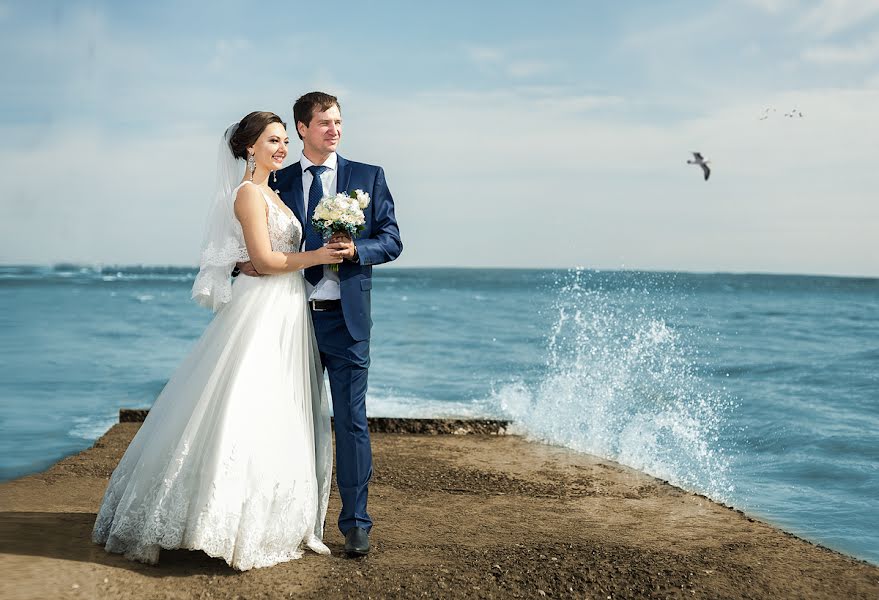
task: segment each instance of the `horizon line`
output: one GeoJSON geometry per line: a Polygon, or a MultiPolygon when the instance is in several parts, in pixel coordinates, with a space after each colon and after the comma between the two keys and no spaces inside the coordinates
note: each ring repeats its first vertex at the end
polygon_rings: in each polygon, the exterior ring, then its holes
{"type": "MultiPolygon", "coordinates": [[[[677,270],[665,268],[631,268],[623,266],[608,268],[581,266],[546,266],[524,267],[502,266],[456,265],[436,265],[422,266],[412,265],[400,266],[392,264],[374,265],[383,269],[400,270],[464,270],[529,271],[574,271],[579,270],[597,272],[676,274],[706,275],[761,276],[797,277],[818,277],[852,279],[865,279],[874,280],[879,279],[879,273],[871,275],[861,274],[762,271],[748,270],[737,271],[731,270],[677,270]]],[[[55,268],[64,267],[98,269],[111,268],[122,269],[126,268],[157,269],[165,268],[198,270],[199,266],[191,264],[129,263],[104,263],[100,262],[88,263],[66,262],[61,261],[52,263],[0,263],[0,268],[22,267],[35,268],[55,268]]]]}

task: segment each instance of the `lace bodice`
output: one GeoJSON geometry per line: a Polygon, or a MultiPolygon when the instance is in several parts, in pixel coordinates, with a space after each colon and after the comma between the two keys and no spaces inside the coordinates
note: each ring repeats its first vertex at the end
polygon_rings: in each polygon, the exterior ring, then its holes
{"type": "Polygon", "coordinates": [[[302,231],[298,219],[294,216],[288,215],[272,201],[265,192],[262,192],[269,209],[268,212],[268,226],[269,234],[272,250],[286,253],[299,251],[300,244],[302,237],[302,231]]]}

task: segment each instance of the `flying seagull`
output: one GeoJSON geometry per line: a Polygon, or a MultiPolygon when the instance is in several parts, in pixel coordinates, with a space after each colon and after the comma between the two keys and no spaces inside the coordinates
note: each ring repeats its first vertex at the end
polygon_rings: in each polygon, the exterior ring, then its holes
{"type": "Polygon", "coordinates": [[[704,180],[707,181],[710,175],[710,170],[707,164],[711,161],[706,161],[703,157],[700,152],[692,152],[694,159],[692,160],[687,160],[687,164],[694,164],[700,166],[704,173],[704,180]]]}
{"type": "Polygon", "coordinates": [[[769,118],[770,114],[770,112],[776,112],[776,109],[773,107],[766,107],[763,112],[761,116],[757,119],[760,120],[765,120],[769,118]]]}

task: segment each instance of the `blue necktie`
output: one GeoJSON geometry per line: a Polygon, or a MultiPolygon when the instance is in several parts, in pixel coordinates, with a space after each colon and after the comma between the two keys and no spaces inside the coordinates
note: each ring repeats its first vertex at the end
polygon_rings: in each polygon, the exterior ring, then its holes
{"type": "MultiPolygon", "coordinates": [[[[323,196],[323,188],[320,175],[329,168],[321,165],[311,165],[307,170],[311,172],[313,179],[309,189],[307,210],[305,227],[306,231],[305,236],[305,250],[308,251],[320,248],[323,244],[323,240],[321,234],[315,229],[311,223],[315,208],[323,196]]],[[[305,273],[306,279],[313,285],[317,285],[323,276],[323,265],[306,268],[305,273]]]]}

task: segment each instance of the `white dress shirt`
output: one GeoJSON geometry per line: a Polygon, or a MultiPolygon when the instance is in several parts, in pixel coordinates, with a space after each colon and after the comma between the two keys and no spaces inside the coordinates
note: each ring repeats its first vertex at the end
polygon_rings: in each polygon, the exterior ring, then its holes
{"type": "MultiPolygon", "coordinates": [[[[330,269],[328,265],[323,265],[323,277],[316,286],[312,286],[306,279],[306,292],[309,300],[337,300],[341,298],[338,272],[330,269]]],[[[320,175],[323,191],[323,196],[328,196],[337,193],[337,153],[332,153],[322,165],[328,168],[320,175]]],[[[302,214],[307,218],[309,192],[313,179],[313,174],[307,169],[315,164],[302,154],[300,160],[302,172],[303,200],[302,214]]],[[[303,245],[305,238],[305,228],[313,226],[309,223],[303,223],[303,245]]]]}

